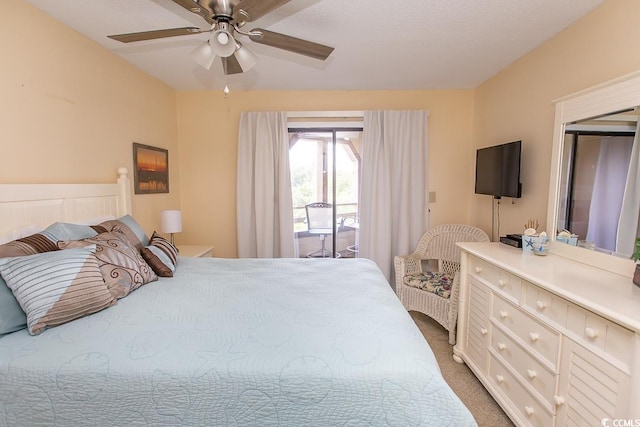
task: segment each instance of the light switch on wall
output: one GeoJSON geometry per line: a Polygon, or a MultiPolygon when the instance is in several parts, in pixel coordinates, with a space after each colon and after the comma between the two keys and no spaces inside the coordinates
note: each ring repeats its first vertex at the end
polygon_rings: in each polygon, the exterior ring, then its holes
{"type": "Polygon", "coordinates": [[[436,201],[436,193],[434,190],[433,192],[429,192],[429,203],[435,203],[436,201]]]}

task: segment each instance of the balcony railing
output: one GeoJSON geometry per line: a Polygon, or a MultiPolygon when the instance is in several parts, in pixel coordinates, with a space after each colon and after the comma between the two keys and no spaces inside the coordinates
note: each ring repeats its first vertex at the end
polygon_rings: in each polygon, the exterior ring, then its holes
{"type": "MultiPolygon", "coordinates": [[[[345,224],[355,223],[358,213],[358,205],[357,201],[352,203],[344,203],[335,205],[337,209],[336,214],[338,225],[337,223],[338,229],[345,224]]],[[[307,231],[306,216],[305,206],[297,206],[293,208],[294,214],[294,233],[303,233],[307,231]]]]}

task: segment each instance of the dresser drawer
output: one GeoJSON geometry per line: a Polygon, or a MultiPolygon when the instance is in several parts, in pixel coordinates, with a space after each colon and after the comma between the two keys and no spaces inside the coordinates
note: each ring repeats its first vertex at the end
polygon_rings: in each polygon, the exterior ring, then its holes
{"type": "Polygon", "coordinates": [[[505,296],[510,299],[516,302],[520,301],[521,287],[521,279],[517,276],[505,271],[498,267],[488,263],[478,258],[471,256],[470,261],[471,267],[469,273],[476,277],[481,279],[493,286],[505,296]]]}
{"type": "Polygon", "coordinates": [[[468,274],[476,278],[483,280],[487,282],[491,282],[491,276],[496,271],[496,267],[474,256],[468,256],[469,261],[469,265],[468,274]]]}
{"type": "Polygon", "coordinates": [[[493,300],[492,319],[498,324],[512,332],[526,346],[532,349],[549,362],[550,366],[557,367],[560,336],[558,332],[548,327],[505,300],[496,295],[493,300]]]}
{"type": "Polygon", "coordinates": [[[543,318],[555,324],[561,328],[566,328],[567,322],[568,308],[571,303],[562,298],[555,295],[537,286],[525,281],[523,283],[525,290],[524,304],[530,311],[543,318]]]}
{"type": "Polygon", "coordinates": [[[493,353],[502,358],[504,362],[519,374],[523,382],[535,389],[545,401],[550,411],[553,406],[553,397],[556,393],[557,379],[556,371],[535,358],[496,326],[491,330],[491,346],[493,353]]]}
{"type": "Polygon", "coordinates": [[[567,325],[567,329],[582,339],[584,344],[594,346],[602,350],[622,363],[624,370],[629,372],[633,353],[629,347],[629,343],[633,342],[634,337],[634,333],[619,325],[615,324],[600,316],[571,303],[568,308],[567,325]]]}
{"type": "Polygon", "coordinates": [[[490,366],[489,381],[504,397],[500,400],[507,401],[510,405],[518,414],[520,419],[525,421],[529,425],[539,427],[548,427],[554,425],[554,415],[545,409],[508,370],[495,358],[490,355],[490,366]]]}
{"type": "Polygon", "coordinates": [[[577,338],[581,338],[584,344],[595,346],[614,357],[627,366],[631,363],[631,353],[628,348],[628,344],[634,336],[633,332],[579,306],[528,282],[522,282],[525,286],[525,305],[530,311],[543,319],[551,322],[554,326],[571,331],[577,338]]]}

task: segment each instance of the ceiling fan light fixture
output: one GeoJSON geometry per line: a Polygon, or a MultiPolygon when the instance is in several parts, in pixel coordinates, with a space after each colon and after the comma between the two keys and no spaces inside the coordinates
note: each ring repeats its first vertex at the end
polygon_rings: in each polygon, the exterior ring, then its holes
{"type": "Polygon", "coordinates": [[[219,29],[213,32],[212,38],[209,42],[213,49],[216,55],[223,57],[227,57],[232,56],[236,49],[236,42],[234,38],[232,33],[228,29],[229,27],[227,23],[219,23],[219,29]]]}
{"type": "Polygon", "coordinates": [[[248,48],[240,43],[241,42],[236,41],[236,49],[234,53],[235,58],[242,69],[242,72],[245,72],[252,68],[257,62],[258,60],[257,56],[248,48]]]}
{"type": "Polygon", "coordinates": [[[228,42],[229,44],[229,36],[226,32],[222,31],[220,31],[216,33],[217,42],[221,44],[226,45],[228,42]]]}
{"type": "Polygon", "coordinates": [[[251,50],[242,46],[235,38],[236,33],[247,37],[254,42],[325,61],[334,49],[331,47],[279,33],[258,28],[247,31],[240,29],[248,22],[252,22],[291,1],[292,0],[171,0],[176,4],[197,15],[212,26],[207,30],[195,26],[110,35],[108,37],[123,43],[127,43],[204,33],[210,34],[210,39],[197,47],[191,54],[195,61],[207,70],[211,68],[216,57],[220,57],[223,70],[225,75],[239,74],[251,69],[259,60],[251,50]]]}
{"type": "Polygon", "coordinates": [[[205,69],[210,70],[216,56],[216,54],[208,41],[202,44],[192,52],[192,56],[197,63],[205,69]]]}

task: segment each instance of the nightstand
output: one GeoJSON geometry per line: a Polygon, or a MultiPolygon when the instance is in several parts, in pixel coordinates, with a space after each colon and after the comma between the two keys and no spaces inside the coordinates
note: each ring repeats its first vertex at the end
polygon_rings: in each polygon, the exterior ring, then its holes
{"type": "Polygon", "coordinates": [[[184,257],[212,257],[214,246],[186,245],[181,245],[176,248],[178,248],[178,255],[184,257]]]}

